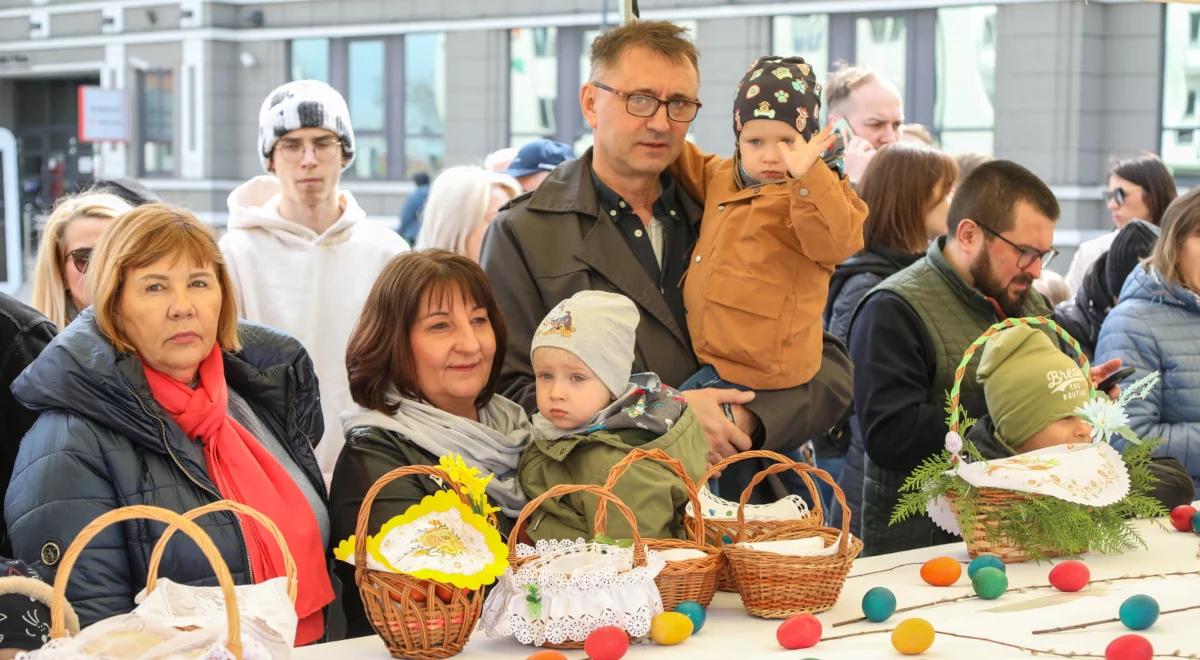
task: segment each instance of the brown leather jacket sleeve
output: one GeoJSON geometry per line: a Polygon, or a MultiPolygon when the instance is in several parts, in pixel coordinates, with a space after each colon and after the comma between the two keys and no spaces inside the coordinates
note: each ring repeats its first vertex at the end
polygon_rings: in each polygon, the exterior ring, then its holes
{"type": "Polygon", "coordinates": [[[850,404],[852,392],[852,366],[846,350],[840,341],[828,333],[824,333],[822,359],[819,371],[809,382],[794,388],[779,390],[757,390],[755,399],[746,407],[760,419],[761,430],[753,439],[755,447],[781,452],[797,448],[809,439],[827,431],[837,423],[850,404]]]}
{"type": "Polygon", "coordinates": [[[480,263],[488,277],[497,305],[503,316],[507,331],[504,361],[497,393],[519,404],[530,414],[536,412],[536,394],[530,355],[531,340],[538,325],[546,313],[538,288],[511,226],[504,217],[511,211],[502,211],[486,232],[481,250],[480,263]]]}

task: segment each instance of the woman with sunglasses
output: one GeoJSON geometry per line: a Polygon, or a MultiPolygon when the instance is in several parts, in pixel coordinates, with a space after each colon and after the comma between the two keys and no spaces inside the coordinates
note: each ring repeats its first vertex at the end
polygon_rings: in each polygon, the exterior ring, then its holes
{"type": "Polygon", "coordinates": [[[1076,252],[1065,278],[1068,286],[1074,294],[1081,284],[1089,267],[1103,254],[1108,251],[1119,230],[1133,219],[1142,220],[1156,226],[1160,224],[1164,212],[1177,195],[1175,184],[1171,174],[1156,155],[1148,153],[1134,157],[1113,160],[1110,166],[1107,188],[1104,198],[1115,228],[1111,232],[1082,243],[1076,252]]]}
{"type": "Polygon", "coordinates": [[[118,196],[108,193],[86,192],[78,195],[61,198],[57,203],[44,228],[35,268],[32,306],[52,321],[59,330],[65,328],[80,311],[93,303],[85,280],[85,276],[93,249],[111,222],[132,207],[118,196]]]}

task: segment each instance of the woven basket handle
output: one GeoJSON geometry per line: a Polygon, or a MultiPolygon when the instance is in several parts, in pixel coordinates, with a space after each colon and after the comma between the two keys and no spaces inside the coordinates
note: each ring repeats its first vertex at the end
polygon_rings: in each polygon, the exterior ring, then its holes
{"type": "MultiPolygon", "coordinates": [[[[366,567],[366,538],[371,509],[376,498],[383,488],[393,481],[406,476],[427,475],[438,478],[462,499],[464,503],[470,505],[469,499],[458,483],[451,479],[448,473],[434,465],[412,465],[393,469],[382,476],[372,485],[365,495],[359,510],[355,531],[355,552],[356,582],[361,585],[362,572],[366,567]]],[[[494,516],[490,516],[489,521],[495,524],[494,516]]]]}
{"type": "Polygon", "coordinates": [[[134,519],[149,519],[176,526],[195,542],[214,570],[224,598],[226,609],[227,631],[226,648],[238,660],[243,656],[240,621],[233,580],[226,564],[209,535],[192,521],[175,512],[159,507],[144,505],[134,505],[108,511],[81,529],[62,557],[54,582],[51,606],[51,623],[50,638],[57,639],[65,636],[64,605],[66,601],[66,591],[71,572],[79,557],[92,539],[111,524],[134,519]]]}
{"type": "MultiPolygon", "coordinates": [[[[275,540],[279,547],[283,556],[288,595],[294,605],[297,597],[297,568],[284,536],[275,523],[264,514],[244,504],[230,500],[220,500],[180,514],[188,520],[194,520],[205,514],[221,511],[231,511],[251,518],[263,526],[275,540]]],[[[153,548],[149,564],[146,588],[147,594],[155,588],[160,564],[167,543],[179,528],[176,524],[172,523],[160,538],[153,548]]]]}
{"type": "Polygon", "coordinates": [[[960,389],[968,365],[973,356],[989,339],[1002,330],[1019,325],[1027,325],[1031,326],[1044,325],[1052,330],[1074,350],[1076,361],[1082,369],[1089,388],[1089,398],[1095,397],[1096,392],[1090,378],[1090,364],[1086,355],[1076,340],[1060,325],[1046,317],[1020,317],[1018,318],[1008,318],[992,325],[979,337],[969,345],[955,371],[953,384],[950,393],[950,416],[948,420],[949,431],[959,433],[961,420],[960,407],[960,389]]]}
{"type": "Polygon", "coordinates": [[[745,525],[744,510],[753,488],[765,479],[770,474],[785,472],[790,470],[795,471],[808,481],[812,480],[807,473],[811,473],[826,483],[831,486],[835,497],[841,507],[842,515],[841,533],[839,543],[839,554],[844,554],[848,545],[850,520],[851,514],[844,497],[844,493],[827,472],[801,462],[790,461],[790,464],[779,464],[771,466],[756,474],[742,494],[739,503],[737,522],[737,532],[733,542],[739,541],[745,525]]]}
{"type": "MultiPolygon", "coordinates": [[[[694,541],[703,542],[704,538],[705,528],[696,484],[688,475],[681,461],[671,457],[660,449],[647,450],[636,448],[627,454],[625,458],[612,468],[603,487],[607,490],[612,491],[616,483],[632,464],[642,459],[652,459],[663,464],[681,479],[690,501],[696,514],[690,523],[691,531],[690,538],[694,541]]],[[[598,505],[594,523],[594,532],[598,533],[607,526],[607,500],[601,499],[598,505]]],[[[685,525],[690,524],[685,519],[685,525]]]]}
{"type": "Polygon", "coordinates": [[[633,539],[633,565],[643,567],[646,563],[645,548],[638,527],[636,517],[627,505],[609,491],[599,486],[580,484],[558,484],[527,503],[520,513],[508,539],[509,559],[510,565],[516,561],[516,544],[520,531],[530,515],[549,499],[576,492],[591,492],[604,501],[610,501],[622,514],[630,525],[633,539]]]}
{"type": "MultiPolygon", "coordinates": [[[[729,466],[740,461],[755,458],[769,459],[778,463],[790,465],[796,462],[782,454],[768,450],[750,450],[737,453],[713,465],[702,478],[700,483],[705,484],[729,466]]],[[[813,509],[816,515],[824,517],[822,501],[816,486],[810,477],[805,472],[798,472],[806,486],[813,504],[813,509]]],[[[747,487],[746,494],[762,480],[752,481],[752,485],[747,487]]],[[[775,472],[787,471],[779,470],[775,472]]]]}

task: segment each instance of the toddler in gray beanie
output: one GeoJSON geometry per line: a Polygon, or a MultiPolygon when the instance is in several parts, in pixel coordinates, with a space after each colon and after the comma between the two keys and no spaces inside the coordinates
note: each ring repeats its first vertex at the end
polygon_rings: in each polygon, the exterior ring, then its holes
{"type": "MultiPolygon", "coordinates": [[[[660,450],[682,462],[692,479],[700,478],[706,468],[707,444],[702,429],[679,392],[661,384],[656,373],[631,374],[639,315],[636,305],[624,295],[599,291],[582,291],[554,306],[536,329],[530,345],[538,411],[533,417],[534,437],[523,454],[518,469],[518,480],[527,497],[534,498],[560,483],[604,485],[610,470],[636,447],[660,450]]],[[[647,460],[634,463],[614,488],[616,495],[637,512],[639,528],[644,536],[671,537],[682,535],[682,509],[687,497],[681,480],[659,463],[647,460]]],[[[596,498],[576,495],[545,502],[528,532],[532,539],[591,537],[596,498]]],[[[631,532],[619,516],[608,516],[608,534],[616,538],[628,537],[631,532]]]]}

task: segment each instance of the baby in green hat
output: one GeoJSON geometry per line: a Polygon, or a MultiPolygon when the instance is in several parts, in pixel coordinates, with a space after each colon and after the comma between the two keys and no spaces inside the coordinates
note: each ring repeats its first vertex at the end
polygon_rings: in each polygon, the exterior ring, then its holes
{"type": "MultiPolygon", "coordinates": [[[[1092,426],[1075,411],[1089,400],[1090,392],[1088,375],[1043,331],[1029,325],[1018,325],[999,332],[988,340],[984,346],[976,378],[983,385],[988,413],[969,429],[967,437],[986,459],[1002,458],[1055,445],[1092,442],[1092,426]]],[[[1168,509],[1191,502],[1195,495],[1189,474],[1176,458],[1154,455],[1149,466],[1156,483],[1151,494],[1168,509]]]]}
{"type": "Polygon", "coordinates": [[[1020,325],[1001,331],[989,339],[984,346],[976,378],[983,386],[988,409],[995,431],[995,438],[1016,453],[1023,453],[1054,445],[1091,442],[1092,426],[1074,412],[1089,400],[1090,388],[1088,374],[1057,346],[1044,331],[1029,325],[1020,325]]]}

